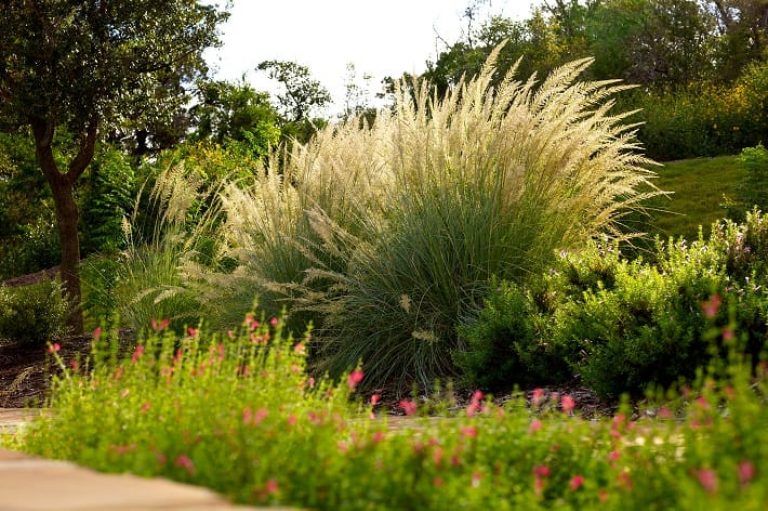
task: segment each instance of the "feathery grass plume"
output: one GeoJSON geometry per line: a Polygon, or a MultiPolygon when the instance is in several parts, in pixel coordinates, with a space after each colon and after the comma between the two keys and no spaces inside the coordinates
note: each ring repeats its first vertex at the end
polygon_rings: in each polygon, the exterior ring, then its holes
{"type": "MultiPolygon", "coordinates": [[[[115,312],[126,325],[138,330],[147,328],[152,319],[170,319],[175,327],[198,323],[204,312],[205,297],[201,295],[202,288],[197,285],[199,273],[210,273],[218,257],[215,231],[217,227],[218,208],[216,183],[209,183],[197,167],[171,157],[158,163],[160,170],[152,187],[146,190],[144,185],[137,196],[132,217],[124,220],[123,226],[127,248],[122,252],[115,276],[104,276],[115,282],[86,282],[88,294],[110,293],[110,295],[91,299],[115,303],[115,312]],[[200,266],[206,263],[210,267],[203,270],[200,266]]],[[[97,272],[85,272],[97,280],[103,278],[97,272]]]]}
{"type": "Polygon", "coordinates": [[[459,84],[440,99],[426,81],[399,85],[393,112],[381,114],[369,128],[354,120],[324,129],[307,145],[295,144],[282,169],[268,168],[251,189],[227,187],[224,191],[225,228],[243,263],[238,273],[253,275],[262,288],[284,295],[294,310],[314,316],[322,366],[338,375],[363,360],[367,384],[392,383],[404,389],[413,379],[427,385],[434,377],[454,373],[451,352],[462,347],[454,327],[481,304],[491,276],[519,280],[545,266],[556,250],[579,247],[598,234],[621,236],[616,221],[646,198],[660,193],[650,183],[652,162],[639,154],[634,125],[624,123],[631,113],[613,114],[611,96],[627,88],[616,81],[582,82],[577,78],[592,62],[586,58],[558,68],[543,82],[515,80],[515,66],[496,89],[491,85],[499,49],[495,50],[478,77],[459,84]]]}

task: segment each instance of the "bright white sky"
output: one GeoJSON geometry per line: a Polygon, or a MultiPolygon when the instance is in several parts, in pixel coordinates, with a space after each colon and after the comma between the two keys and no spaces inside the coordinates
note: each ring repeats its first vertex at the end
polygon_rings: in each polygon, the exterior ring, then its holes
{"type": "MultiPolygon", "coordinates": [[[[263,74],[252,71],[263,60],[291,60],[308,66],[313,76],[329,89],[335,102],[332,113],[338,112],[343,108],[348,62],[355,65],[358,78],[365,73],[372,75],[371,93],[379,92],[381,79],[386,76],[399,76],[404,72],[418,73],[424,70],[426,59],[434,59],[436,52],[436,32],[447,41],[454,42],[461,32],[461,15],[470,0],[234,0],[230,19],[223,27],[223,47],[209,53],[208,59],[219,79],[235,80],[244,75],[258,89],[274,92],[278,89],[263,74]]],[[[492,0],[489,11],[518,19],[526,17],[536,0],[492,0]]]]}

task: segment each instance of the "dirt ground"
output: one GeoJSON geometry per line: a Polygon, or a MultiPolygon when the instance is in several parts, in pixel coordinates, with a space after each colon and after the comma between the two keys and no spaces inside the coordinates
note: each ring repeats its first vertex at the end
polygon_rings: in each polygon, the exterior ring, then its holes
{"type": "MultiPolygon", "coordinates": [[[[48,350],[47,346],[38,346],[30,347],[22,345],[0,343],[0,408],[9,408],[31,406],[36,407],[43,406],[50,386],[51,376],[59,371],[48,350]]],[[[91,338],[89,336],[63,339],[59,342],[61,349],[59,353],[67,365],[78,357],[84,357],[90,352],[91,338]]]]}

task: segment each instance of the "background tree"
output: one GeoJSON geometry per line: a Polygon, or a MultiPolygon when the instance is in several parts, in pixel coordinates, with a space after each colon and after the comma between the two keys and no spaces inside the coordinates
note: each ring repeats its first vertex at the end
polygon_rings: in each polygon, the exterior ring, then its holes
{"type": "Polygon", "coordinates": [[[190,112],[194,126],[194,130],[190,137],[193,141],[210,141],[226,148],[242,149],[254,157],[266,156],[270,147],[277,145],[281,134],[278,114],[270,102],[269,94],[257,91],[243,80],[234,83],[223,81],[201,81],[198,85],[198,103],[191,108],[190,112]]]}
{"type": "Polygon", "coordinates": [[[369,125],[376,119],[377,111],[372,102],[371,83],[372,77],[369,73],[364,73],[358,78],[356,66],[352,63],[347,63],[347,74],[345,78],[345,94],[344,111],[341,115],[341,119],[347,119],[353,117],[364,119],[369,125]]]}
{"type": "Polygon", "coordinates": [[[301,141],[306,141],[320,127],[326,122],[314,117],[320,110],[331,102],[331,96],[328,90],[318,81],[312,78],[309,68],[296,62],[286,61],[271,60],[262,62],[257,66],[257,70],[266,72],[268,77],[279,82],[284,91],[276,96],[283,120],[282,126],[284,137],[295,138],[301,141]]]}
{"type": "Polygon", "coordinates": [[[76,184],[92,160],[99,137],[111,127],[136,114],[137,105],[150,105],[158,111],[175,110],[181,100],[178,84],[188,82],[206,71],[202,55],[204,49],[219,42],[215,26],[228,15],[214,5],[203,4],[195,0],[123,0],[119,2],[75,0],[6,0],[0,23],[0,111],[9,123],[31,127],[37,161],[52,191],[62,252],[61,275],[71,312],[69,323],[74,332],[82,331],[82,313],[79,307],[81,297],[79,272],[80,250],[78,231],[79,212],[75,198],[76,184]],[[66,156],[64,166],[54,157],[55,133],[66,127],[74,142],[59,150],[66,156]]]}
{"type": "Polygon", "coordinates": [[[739,76],[744,68],[752,62],[766,59],[766,43],[768,39],[768,0],[702,0],[709,11],[715,15],[719,31],[722,36],[719,42],[719,66],[721,74],[728,80],[734,80],[739,76]]]}

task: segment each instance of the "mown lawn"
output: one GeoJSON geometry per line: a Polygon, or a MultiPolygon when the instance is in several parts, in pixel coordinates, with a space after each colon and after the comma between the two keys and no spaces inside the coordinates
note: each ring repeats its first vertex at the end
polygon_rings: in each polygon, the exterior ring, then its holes
{"type": "Polygon", "coordinates": [[[649,210],[650,218],[642,218],[638,215],[634,215],[626,220],[630,229],[647,233],[651,237],[659,235],[665,238],[669,236],[684,236],[689,239],[694,239],[698,236],[699,225],[703,226],[706,234],[711,224],[725,215],[725,210],[721,205],[724,201],[724,196],[733,196],[745,172],[739,165],[738,156],[722,156],[711,158],[699,158],[665,163],[663,167],[655,169],[659,177],[653,181],[659,189],[672,193],[668,196],[656,198],[646,202],[646,206],[649,210]]]}

